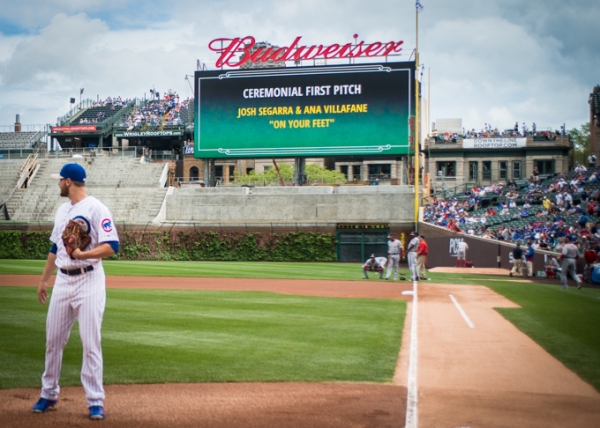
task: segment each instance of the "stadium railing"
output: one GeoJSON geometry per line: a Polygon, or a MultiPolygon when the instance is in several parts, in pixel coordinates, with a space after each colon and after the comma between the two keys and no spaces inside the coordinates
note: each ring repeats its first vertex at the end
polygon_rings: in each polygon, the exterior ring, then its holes
{"type": "Polygon", "coordinates": [[[0,150],[0,159],[26,159],[32,154],[38,153],[40,158],[53,158],[51,157],[64,158],[83,157],[85,158],[98,156],[127,157],[132,157],[136,158],[141,156],[143,152],[143,147],[136,146],[120,148],[115,148],[99,149],[95,147],[87,148],[67,148],[56,150],[47,150],[46,146],[43,145],[37,148],[25,149],[4,149],[0,150]]]}
{"type": "Polygon", "coordinates": [[[74,106],[68,113],[58,118],[57,122],[60,127],[66,124],[75,116],[82,110],[89,108],[94,104],[94,100],[88,99],[82,101],[74,106]]]}

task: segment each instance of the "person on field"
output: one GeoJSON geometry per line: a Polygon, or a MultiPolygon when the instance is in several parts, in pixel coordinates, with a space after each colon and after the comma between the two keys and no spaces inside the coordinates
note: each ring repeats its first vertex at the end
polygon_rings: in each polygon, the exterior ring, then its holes
{"type": "Polygon", "coordinates": [[[579,252],[577,246],[571,242],[570,238],[563,238],[563,243],[562,252],[560,258],[562,259],[562,263],[561,284],[563,289],[568,289],[567,275],[570,274],[572,278],[576,281],[578,289],[581,289],[581,281],[578,277],[576,273],[576,260],[579,256],[579,252]]]}
{"type": "Polygon", "coordinates": [[[515,247],[512,252],[513,256],[513,267],[510,272],[509,275],[511,278],[515,272],[522,276],[523,272],[523,260],[524,254],[519,241],[518,241],[515,247]]]}
{"type": "Polygon", "coordinates": [[[364,263],[362,268],[365,279],[368,279],[368,271],[379,272],[379,279],[383,279],[383,274],[384,268],[388,260],[384,257],[378,257],[377,258],[375,254],[371,254],[370,258],[364,263]]]}
{"type": "Polygon", "coordinates": [[[588,243],[588,247],[585,252],[584,255],[586,262],[584,269],[584,281],[589,283],[591,280],[591,274],[594,268],[594,264],[598,259],[598,255],[594,248],[592,243],[588,243]]]}
{"type": "Polygon", "coordinates": [[[410,233],[411,239],[407,247],[407,260],[411,278],[409,279],[412,281],[418,281],[419,277],[417,266],[417,250],[420,240],[419,236],[413,231],[410,233]]]}
{"type": "Polygon", "coordinates": [[[402,250],[402,244],[400,240],[395,239],[394,235],[390,233],[388,236],[388,250],[387,267],[386,280],[389,280],[393,269],[394,275],[393,279],[398,281],[398,277],[399,261],[401,256],[402,250]]]}
{"type": "Polygon", "coordinates": [[[420,235],[420,239],[416,254],[417,258],[417,268],[419,275],[419,280],[426,280],[428,279],[425,272],[428,253],[428,246],[426,241],[424,235],[420,235]]]}
{"type": "Polygon", "coordinates": [[[463,267],[466,267],[466,255],[467,251],[469,248],[468,244],[464,241],[462,241],[458,243],[457,248],[457,266],[455,267],[460,267],[460,266],[462,260],[462,262],[463,267]]]}
{"type": "Polygon", "coordinates": [[[109,209],[96,198],[86,193],[86,170],[74,162],[63,166],[59,174],[51,174],[57,180],[61,196],[70,199],[60,206],[55,215],[54,226],[50,237],[51,245],[37,291],[39,302],[45,305],[49,298],[48,281],[58,267],[47,314],[45,369],[42,376],[42,387],[39,400],[31,407],[34,413],[44,413],[57,405],[60,389],[59,381],[64,348],[67,343],[74,323],[78,321],[83,353],[81,372],[81,382],[85,392],[90,420],[104,420],[103,358],[101,344],[101,329],[106,301],[106,282],[102,259],[119,252],[119,238],[109,209]],[[86,235],[81,246],[75,244],[81,234],[86,235]]]}
{"type": "Polygon", "coordinates": [[[527,248],[524,255],[526,267],[527,267],[527,273],[529,277],[530,277],[534,276],[533,269],[533,263],[535,250],[531,241],[529,241],[527,245],[527,248]]]}

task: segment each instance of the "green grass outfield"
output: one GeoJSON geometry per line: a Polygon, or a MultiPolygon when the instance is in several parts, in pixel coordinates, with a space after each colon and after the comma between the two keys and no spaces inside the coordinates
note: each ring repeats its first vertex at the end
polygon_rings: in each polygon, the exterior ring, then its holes
{"type": "MultiPolygon", "coordinates": [[[[109,290],[103,333],[106,383],[141,383],[225,381],[335,381],[390,382],[396,361],[405,313],[405,302],[382,299],[345,299],[279,295],[274,293],[141,290],[109,290]]],[[[561,290],[557,280],[530,284],[514,282],[507,277],[431,273],[432,282],[465,285],[484,284],[522,307],[513,309],[501,308],[497,311],[567,366],[600,391],[600,288],[561,290]]],[[[39,378],[43,369],[45,307],[39,304],[33,287],[0,287],[0,388],[39,386],[39,378]]],[[[108,275],[181,276],[359,280],[363,277],[358,264],[198,262],[119,262],[104,262],[108,275]]],[[[65,351],[62,385],[78,385],[82,349],[75,330],[65,351]]],[[[43,261],[0,260],[0,274],[41,274],[43,261]]]]}

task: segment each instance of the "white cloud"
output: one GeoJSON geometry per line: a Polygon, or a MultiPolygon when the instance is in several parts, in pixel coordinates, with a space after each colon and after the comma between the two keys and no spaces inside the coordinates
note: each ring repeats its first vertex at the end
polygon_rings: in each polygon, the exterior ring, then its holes
{"type": "MultiPolygon", "coordinates": [[[[26,30],[20,34],[0,29],[0,124],[12,123],[17,112],[25,123],[53,122],[68,111],[70,97],[78,98],[80,86],[86,88],[84,95],[91,98],[112,96],[139,97],[153,87],[162,92],[172,89],[184,96],[192,95],[185,76],[193,73],[198,58],[212,68],[218,56],[206,47],[213,38],[251,36],[280,45],[289,45],[298,35],[306,45],[350,42],[356,32],[365,41],[405,40],[404,51],[399,60],[407,60],[415,44],[414,1],[392,2],[381,0],[324,0],[243,2],[239,0],[175,0],[168,4],[152,0],[145,2],[130,0],[33,0],[17,3],[0,0],[4,23],[26,30]]],[[[462,117],[466,127],[480,127],[489,121],[499,127],[512,127],[516,120],[557,128],[564,122],[569,126],[577,126],[588,120],[587,94],[599,83],[600,3],[590,0],[567,3],[556,0],[502,0],[449,2],[438,0],[426,0],[426,10],[419,15],[421,62],[431,69],[431,118],[462,117]]]]}
{"type": "Polygon", "coordinates": [[[465,20],[439,21],[424,36],[424,54],[421,59],[433,69],[432,86],[432,118],[461,117],[466,127],[481,129],[486,122],[504,129],[511,127],[515,121],[537,124],[557,128],[565,121],[576,127],[578,120],[585,121],[587,105],[582,97],[589,89],[573,76],[571,62],[561,54],[562,42],[552,37],[540,37],[513,23],[501,18],[486,18],[465,20]]]}

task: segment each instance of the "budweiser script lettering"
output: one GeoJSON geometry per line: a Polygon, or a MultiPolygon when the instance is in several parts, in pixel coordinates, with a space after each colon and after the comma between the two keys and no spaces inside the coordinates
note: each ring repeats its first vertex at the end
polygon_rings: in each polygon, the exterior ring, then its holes
{"type": "Polygon", "coordinates": [[[215,67],[238,67],[249,61],[253,62],[284,61],[295,61],[310,60],[320,57],[325,59],[344,58],[356,58],[362,56],[369,57],[384,56],[400,52],[402,48],[403,41],[382,43],[377,41],[366,45],[364,41],[356,43],[326,45],[299,46],[301,36],[296,37],[291,45],[277,48],[271,47],[259,47],[253,52],[256,41],[251,35],[241,38],[220,38],[212,40],[208,45],[209,49],[220,54],[215,67]],[[242,54],[237,57],[238,52],[242,54]]]}

